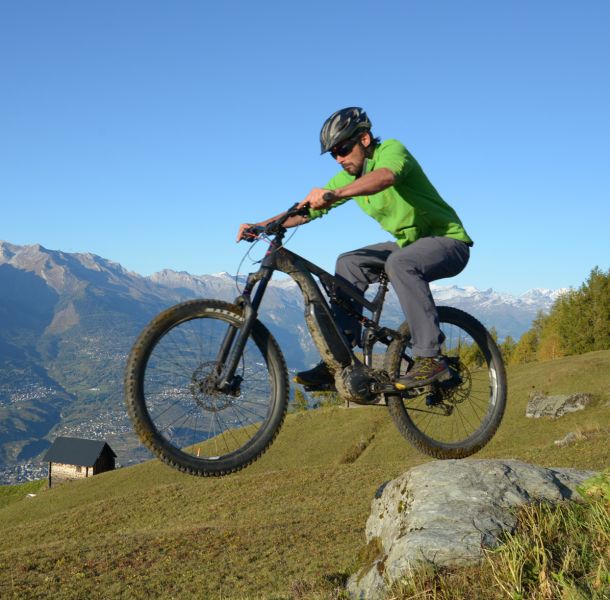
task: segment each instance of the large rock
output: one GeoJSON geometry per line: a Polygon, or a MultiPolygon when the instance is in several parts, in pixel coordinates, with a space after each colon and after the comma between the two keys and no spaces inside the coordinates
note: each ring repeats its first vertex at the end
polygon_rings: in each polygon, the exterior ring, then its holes
{"type": "Polygon", "coordinates": [[[548,396],[540,393],[536,393],[531,396],[526,409],[526,417],[533,418],[547,417],[558,418],[567,413],[583,410],[592,400],[592,396],[586,393],[582,393],[548,396]]]}
{"type": "Polygon", "coordinates": [[[503,532],[515,530],[516,522],[513,508],[534,500],[554,502],[579,498],[575,488],[594,473],[569,469],[546,469],[515,460],[446,460],[427,463],[414,468],[382,486],[376,494],[366,526],[366,536],[369,558],[367,564],[348,581],[348,591],[352,598],[371,599],[383,597],[386,584],[408,574],[413,567],[422,562],[433,563],[439,566],[462,566],[478,562],[482,557],[484,547],[496,547],[503,532]]]}

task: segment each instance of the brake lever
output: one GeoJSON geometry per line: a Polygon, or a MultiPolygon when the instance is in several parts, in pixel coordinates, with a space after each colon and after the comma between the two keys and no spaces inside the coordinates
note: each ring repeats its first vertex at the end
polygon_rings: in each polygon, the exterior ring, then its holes
{"type": "Polygon", "coordinates": [[[252,243],[258,239],[261,234],[265,233],[265,227],[259,226],[251,226],[242,233],[242,239],[247,242],[252,243]]]}

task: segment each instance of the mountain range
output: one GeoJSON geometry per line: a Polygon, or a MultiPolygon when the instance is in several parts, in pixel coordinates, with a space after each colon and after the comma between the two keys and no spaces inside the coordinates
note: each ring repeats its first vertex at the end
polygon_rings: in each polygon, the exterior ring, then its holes
{"type": "MultiPolygon", "coordinates": [[[[230,301],[238,296],[245,279],[224,273],[197,276],[167,269],[146,277],[125,269],[119,264],[89,253],[69,253],[47,249],[39,245],[20,246],[0,241],[0,482],[14,477],[16,466],[38,460],[56,435],[73,435],[107,440],[124,463],[139,460],[146,455],[133,434],[123,408],[122,377],[126,357],[139,331],[158,312],[178,302],[198,297],[217,298],[230,301]]],[[[518,296],[466,287],[432,285],[436,303],[455,306],[471,313],[489,327],[495,327],[501,340],[510,335],[517,340],[528,328],[538,312],[548,310],[562,290],[535,289],[518,296]]],[[[304,322],[302,297],[293,280],[278,278],[270,282],[259,317],[269,327],[281,346],[290,369],[297,370],[317,362],[317,355],[304,322]]],[[[383,323],[395,327],[404,319],[396,297],[391,291],[384,308],[383,323]]]]}

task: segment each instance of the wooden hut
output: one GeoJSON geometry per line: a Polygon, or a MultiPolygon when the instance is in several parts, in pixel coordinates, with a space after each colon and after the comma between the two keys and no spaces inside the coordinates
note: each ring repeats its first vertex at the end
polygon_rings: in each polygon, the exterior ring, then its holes
{"type": "Polygon", "coordinates": [[[43,459],[48,462],[48,482],[50,487],[55,483],[84,478],[115,469],[116,455],[106,442],[93,440],[68,437],[57,437],[43,459]]]}

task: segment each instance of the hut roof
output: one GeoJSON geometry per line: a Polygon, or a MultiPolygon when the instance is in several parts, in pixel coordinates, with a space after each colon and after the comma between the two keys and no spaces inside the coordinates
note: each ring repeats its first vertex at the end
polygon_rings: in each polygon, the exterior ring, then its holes
{"type": "Polygon", "coordinates": [[[116,455],[107,443],[103,441],[92,440],[68,437],[57,437],[45,455],[44,460],[48,462],[54,462],[88,467],[92,467],[101,455],[108,452],[116,458],[116,455]]]}

